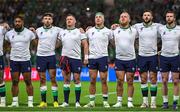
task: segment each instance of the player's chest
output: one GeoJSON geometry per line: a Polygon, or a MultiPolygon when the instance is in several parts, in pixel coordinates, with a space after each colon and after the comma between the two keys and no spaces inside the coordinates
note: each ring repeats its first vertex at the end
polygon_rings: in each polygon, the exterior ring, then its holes
{"type": "Polygon", "coordinates": [[[28,34],[22,33],[12,33],[9,38],[9,39],[11,43],[20,42],[29,42],[30,40],[30,36],[28,34]]]}
{"type": "Polygon", "coordinates": [[[116,30],[114,34],[115,40],[134,40],[136,35],[136,32],[135,32],[131,30],[130,30],[126,29],[128,30],[118,29],[120,30],[116,30]]]}
{"type": "Polygon", "coordinates": [[[57,31],[49,30],[47,31],[39,31],[38,34],[38,38],[41,39],[48,39],[57,38],[59,34],[57,31]]]}
{"type": "Polygon", "coordinates": [[[99,41],[97,40],[102,41],[107,41],[108,39],[109,34],[110,36],[109,32],[105,31],[91,31],[90,33],[89,31],[88,37],[90,41],[97,41],[95,40],[99,41]]]}
{"type": "Polygon", "coordinates": [[[67,41],[80,40],[81,36],[80,38],[80,33],[73,31],[66,31],[64,32],[63,32],[61,36],[62,40],[63,41],[67,41]]]}
{"type": "Polygon", "coordinates": [[[175,30],[166,30],[162,32],[161,35],[162,40],[168,41],[171,40],[177,40],[177,42],[180,38],[180,32],[179,32],[175,30]]]}
{"type": "Polygon", "coordinates": [[[144,27],[140,27],[138,30],[139,36],[144,36],[142,37],[147,36],[151,36],[149,35],[153,36],[151,35],[155,36],[153,35],[157,36],[157,32],[158,32],[156,27],[147,27],[149,28],[144,27]]]}

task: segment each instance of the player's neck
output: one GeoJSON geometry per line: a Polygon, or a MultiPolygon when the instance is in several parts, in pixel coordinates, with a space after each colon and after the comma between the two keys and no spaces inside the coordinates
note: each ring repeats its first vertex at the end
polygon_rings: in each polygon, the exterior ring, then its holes
{"type": "Polygon", "coordinates": [[[67,30],[74,30],[75,28],[75,26],[67,26],[67,30]]]}
{"type": "Polygon", "coordinates": [[[43,25],[45,26],[43,26],[44,29],[48,29],[52,28],[52,25],[48,26],[43,25]]]}
{"type": "Polygon", "coordinates": [[[22,32],[24,29],[23,25],[21,28],[15,28],[13,29],[17,32],[22,32]]]}
{"type": "Polygon", "coordinates": [[[166,26],[168,29],[172,29],[176,27],[176,23],[174,22],[170,24],[167,23],[166,26]]]}
{"type": "Polygon", "coordinates": [[[104,28],[104,24],[98,24],[100,25],[96,24],[95,27],[97,29],[103,29],[104,28]]]}
{"type": "Polygon", "coordinates": [[[143,25],[146,27],[148,27],[152,25],[152,21],[151,21],[147,23],[143,22],[143,25]]]}
{"type": "Polygon", "coordinates": [[[120,28],[125,29],[127,29],[131,26],[128,24],[120,24],[120,28]]]}

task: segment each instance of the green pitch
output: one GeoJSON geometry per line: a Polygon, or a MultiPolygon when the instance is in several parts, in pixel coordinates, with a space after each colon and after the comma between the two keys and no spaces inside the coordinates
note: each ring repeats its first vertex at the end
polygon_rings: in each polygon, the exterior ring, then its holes
{"type": "MultiPolygon", "coordinates": [[[[158,108],[156,109],[141,109],[140,106],[142,102],[142,98],[140,88],[140,83],[134,83],[135,89],[133,100],[134,106],[136,107],[131,109],[127,108],[127,84],[124,85],[125,89],[124,90],[123,103],[123,107],[121,108],[112,108],[106,109],[102,107],[102,98],[101,89],[101,85],[98,81],[96,88],[97,88],[96,101],[96,107],[92,109],[84,108],[80,108],[76,109],[75,106],[75,101],[74,86],[73,82],[71,85],[70,100],[69,99],[70,105],[70,107],[66,108],[53,108],[52,104],[53,100],[51,92],[50,83],[50,82],[47,83],[48,87],[47,98],[48,107],[46,108],[38,108],[37,105],[39,104],[40,100],[39,82],[33,82],[34,90],[34,108],[28,108],[27,105],[27,96],[24,82],[20,82],[19,85],[19,99],[20,107],[16,108],[10,108],[6,107],[4,108],[0,108],[0,111],[6,111],[10,110],[17,111],[163,111],[163,109],[161,109],[162,101],[161,86],[162,86],[160,82],[158,85],[157,104],[158,108]]],[[[89,102],[89,97],[88,99],[89,92],[89,82],[82,82],[82,86],[81,103],[82,106],[89,102]]],[[[108,102],[109,102],[111,106],[116,103],[116,83],[114,82],[110,82],[108,83],[109,89],[109,98],[108,102]]],[[[6,88],[7,94],[6,92],[7,98],[7,105],[10,105],[12,101],[11,88],[11,82],[6,82],[6,88]]],[[[169,85],[169,100],[170,108],[167,110],[172,112],[173,86],[170,82],[169,85]]],[[[58,82],[59,98],[59,103],[60,105],[63,101],[63,84],[62,82],[58,82]]],[[[179,109],[180,111],[180,107],[179,105],[179,109]]]]}

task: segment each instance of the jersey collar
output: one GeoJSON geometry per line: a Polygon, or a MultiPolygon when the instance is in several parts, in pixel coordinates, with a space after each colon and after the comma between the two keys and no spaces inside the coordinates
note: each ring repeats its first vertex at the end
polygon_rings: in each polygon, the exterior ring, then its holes
{"type": "Polygon", "coordinates": [[[174,26],[170,26],[167,24],[166,23],[166,28],[170,30],[175,28],[176,27],[176,23],[174,26]]]}
{"type": "Polygon", "coordinates": [[[15,29],[14,27],[15,32],[19,33],[18,34],[22,32],[24,29],[24,27],[23,27],[19,29],[15,29]]]}
{"type": "Polygon", "coordinates": [[[153,22],[151,22],[147,24],[143,22],[143,26],[147,27],[146,28],[152,25],[153,22]]]}
{"type": "Polygon", "coordinates": [[[76,29],[76,27],[71,27],[73,28],[67,28],[68,32],[69,31],[76,29]]]}

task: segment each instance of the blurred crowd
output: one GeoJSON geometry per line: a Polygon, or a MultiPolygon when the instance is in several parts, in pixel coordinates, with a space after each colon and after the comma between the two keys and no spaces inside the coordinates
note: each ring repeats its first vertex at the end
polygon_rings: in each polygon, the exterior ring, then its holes
{"type": "MultiPolygon", "coordinates": [[[[175,11],[177,15],[177,24],[180,24],[180,0],[0,0],[0,23],[5,22],[7,22],[12,28],[13,24],[13,20],[14,16],[19,15],[23,16],[25,19],[25,26],[28,27],[32,26],[34,27],[38,27],[42,25],[41,22],[42,15],[46,12],[52,12],[54,15],[54,25],[59,26],[63,28],[65,28],[65,18],[67,14],[71,13],[75,15],[77,20],[77,27],[81,27],[85,29],[88,26],[93,26],[94,24],[94,14],[99,11],[103,12],[105,15],[105,23],[107,27],[109,27],[114,23],[118,23],[119,15],[122,11],[127,10],[130,14],[132,19],[131,24],[134,24],[142,21],[141,17],[144,9],[150,9],[153,11],[154,21],[160,23],[165,24],[165,19],[164,17],[165,11],[170,9],[175,11]]],[[[35,49],[33,49],[32,52],[32,60],[35,60],[35,49]]],[[[8,59],[9,56],[9,52],[10,51],[6,50],[5,54],[8,59]]],[[[113,56],[113,51],[111,50],[109,54],[113,56]]],[[[57,50],[58,54],[57,52],[58,57],[60,53],[60,50],[57,50]]],[[[34,61],[33,64],[35,64],[34,61]]]]}

